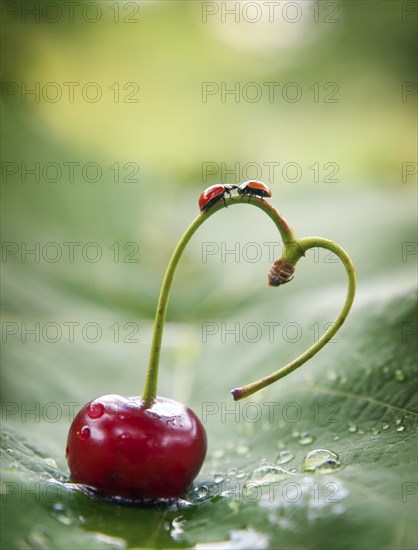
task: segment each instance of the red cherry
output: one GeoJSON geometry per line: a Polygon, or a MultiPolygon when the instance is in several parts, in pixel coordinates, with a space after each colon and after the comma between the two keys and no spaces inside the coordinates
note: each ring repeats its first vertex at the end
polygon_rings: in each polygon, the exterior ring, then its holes
{"type": "Polygon", "coordinates": [[[184,495],[199,471],[206,455],[206,435],[203,425],[193,412],[176,401],[157,396],[150,404],[145,404],[141,397],[126,398],[116,395],[106,395],[88,403],[75,417],[69,430],[66,453],[72,480],[95,488],[108,495],[147,500],[153,500],[178,497],[184,495]]]}

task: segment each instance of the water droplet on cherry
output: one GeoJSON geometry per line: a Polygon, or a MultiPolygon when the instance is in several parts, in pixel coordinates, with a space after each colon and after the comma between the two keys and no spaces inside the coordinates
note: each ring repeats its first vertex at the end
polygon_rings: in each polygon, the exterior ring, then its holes
{"type": "Polygon", "coordinates": [[[90,428],[87,426],[83,426],[80,431],[79,434],[79,436],[80,440],[85,441],[89,439],[90,435],[90,428]]]}
{"type": "Polygon", "coordinates": [[[105,409],[103,404],[99,402],[92,402],[89,406],[87,412],[88,416],[93,419],[96,419],[100,418],[103,414],[105,409]]]}

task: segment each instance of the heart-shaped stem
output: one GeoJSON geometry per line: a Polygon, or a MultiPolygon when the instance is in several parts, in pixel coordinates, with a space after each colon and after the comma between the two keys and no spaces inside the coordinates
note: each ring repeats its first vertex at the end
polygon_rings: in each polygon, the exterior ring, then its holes
{"type": "Polygon", "coordinates": [[[311,358],[328,343],[345,321],[353,303],[356,289],[356,279],[354,266],[350,258],[346,252],[332,241],[317,237],[300,239],[297,243],[303,256],[307,250],[318,247],[327,249],[335,253],[341,261],[345,267],[348,279],[348,287],[345,302],[335,321],[322,336],[321,338],[305,351],[305,352],[282,368],[259,380],[231,391],[235,401],[247,397],[261,389],[286,376],[298,368],[311,358]]]}
{"type": "Polygon", "coordinates": [[[284,245],[282,258],[289,266],[294,267],[307,250],[313,247],[323,247],[335,252],[344,264],[348,275],[349,285],[346,301],[343,308],[332,327],[326,331],[319,341],[309,348],[306,352],[283,368],[260,380],[232,391],[235,400],[246,397],[288,374],[300,366],[319,351],[332,337],[345,320],[353,302],[355,291],[355,274],[354,267],[346,252],[331,241],[319,238],[297,239],[292,229],[279,212],[267,201],[254,197],[243,196],[239,197],[234,196],[211,207],[209,211],[201,214],[194,220],[183,235],[174,251],[167,268],[163,282],[157,307],[149,362],[143,395],[144,401],[150,403],[157,396],[157,385],[162,336],[171,287],[174,275],[180,259],[185,248],[193,235],[204,221],[226,206],[247,203],[261,209],[272,219],[279,231],[284,245]]]}

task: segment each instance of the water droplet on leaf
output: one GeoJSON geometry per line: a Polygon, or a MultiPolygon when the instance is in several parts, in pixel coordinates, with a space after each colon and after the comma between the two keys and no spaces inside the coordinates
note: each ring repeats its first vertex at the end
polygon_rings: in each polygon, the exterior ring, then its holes
{"type": "Polygon", "coordinates": [[[291,461],[294,457],[294,455],[289,451],[285,450],[278,453],[278,454],[275,461],[276,464],[285,464],[291,461]]]}
{"type": "Polygon", "coordinates": [[[248,446],[244,445],[239,445],[236,449],[237,454],[242,455],[243,455],[247,454],[250,450],[248,446]]]}
{"type": "Polygon", "coordinates": [[[35,527],[29,533],[25,540],[25,549],[29,543],[29,548],[35,548],[40,550],[44,550],[52,548],[51,541],[49,536],[44,528],[39,528],[35,527]]]}
{"type": "Polygon", "coordinates": [[[214,476],[214,480],[216,484],[223,482],[225,478],[223,474],[219,473],[216,473],[214,476]]]}
{"type": "Polygon", "coordinates": [[[245,484],[258,485],[265,485],[278,482],[289,475],[288,471],[278,466],[264,466],[256,469],[253,473],[250,480],[245,484]]]}
{"type": "Polygon", "coordinates": [[[298,442],[302,445],[306,445],[310,444],[314,441],[314,437],[308,433],[302,433],[300,437],[298,442]]]}
{"type": "Polygon", "coordinates": [[[55,518],[56,520],[65,525],[70,525],[74,522],[73,518],[72,513],[68,510],[65,509],[64,505],[60,503],[57,503],[53,505],[53,511],[51,512],[51,516],[55,518]]]}
{"type": "Polygon", "coordinates": [[[395,375],[394,377],[396,381],[400,382],[404,382],[406,379],[405,373],[400,369],[396,369],[395,371],[395,375]]]}
{"type": "Polygon", "coordinates": [[[342,465],[337,454],[331,451],[323,449],[317,449],[308,453],[305,458],[302,464],[302,472],[315,472],[325,474],[333,472],[342,468],[342,465]]]}
{"type": "Polygon", "coordinates": [[[209,490],[207,486],[205,485],[203,485],[199,487],[197,493],[198,498],[204,498],[209,494],[209,490]]]}
{"type": "Polygon", "coordinates": [[[44,462],[49,466],[55,469],[59,468],[55,460],[51,458],[44,458],[44,462]]]}

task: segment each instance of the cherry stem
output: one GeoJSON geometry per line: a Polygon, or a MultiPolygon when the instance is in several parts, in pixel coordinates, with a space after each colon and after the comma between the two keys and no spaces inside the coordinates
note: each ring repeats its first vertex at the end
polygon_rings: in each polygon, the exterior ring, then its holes
{"type": "Polygon", "coordinates": [[[211,207],[209,211],[200,214],[189,226],[181,238],[174,251],[170,260],[163,280],[156,312],[149,362],[143,394],[143,401],[150,404],[157,395],[157,386],[161,347],[162,338],[167,309],[173,278],[179,262],[184,250],[191,238],[200,226],[210,217],[224,207],[243,203],[247,203],[262,209],[273,221],[276,225],[280,233],[284,244],[290,247],[294,246],[297,242],[296,238],[293,231],[286,221],[276,209],[269,203],[261,199],[247,196],[239,197],[236,196],[226,199],[225,205],[222,200],[217,204],[211,207]]]}
{"type": "Polygon", "coordinates": [[[355,269],[347,253],[332,241],[317,237],[305,238],[298,241],[293,230],[279,212],[269,203],[262,199],[245,196],[233,196],[212,206],[209,211],[200,214],[191,224],[183,235],[174,251],[169,263],[164,278],[156,311],[150,357],[143,395],[143,399],[147,403],[153,402],[157,394],[157,383],[163,330],[173,277],[184,249],[197,229],[211,216],[226,206],[244,203],[248,203],[261,209],[272,219],[279,231],[284,245],[282,259],[294,267],[310,248],[321,247],[334,252],[344,265],[348,279],[348,288],[345,303],[333,325],[328,329],[318,341],[297,358],[284,367],[259,380],[231,391],[235,400],[244,398],[282,378],[302,365],[317,353],[335,334],[344,322],[350,310],[354,300],[356,284],[355,269]]]}
{"type": "Polygon", "coordinates": [[[353,303],[356,289],[356,278],[354,266],[349,256],[342,248],[332,241],[318,237],[302,238],[297,242],[303,256],[308,249],[319,247],[334,252],[344,265],[348,279],[348,287],[345,302],[335,321],[322,336],[321,338],[298,357],[280,369],[257,381],[231,391],[235,401],[239,400],[248,396],[286,376],[298,368],[311,358],[326,345],[342,325],[346,319],[353,303]]]}

